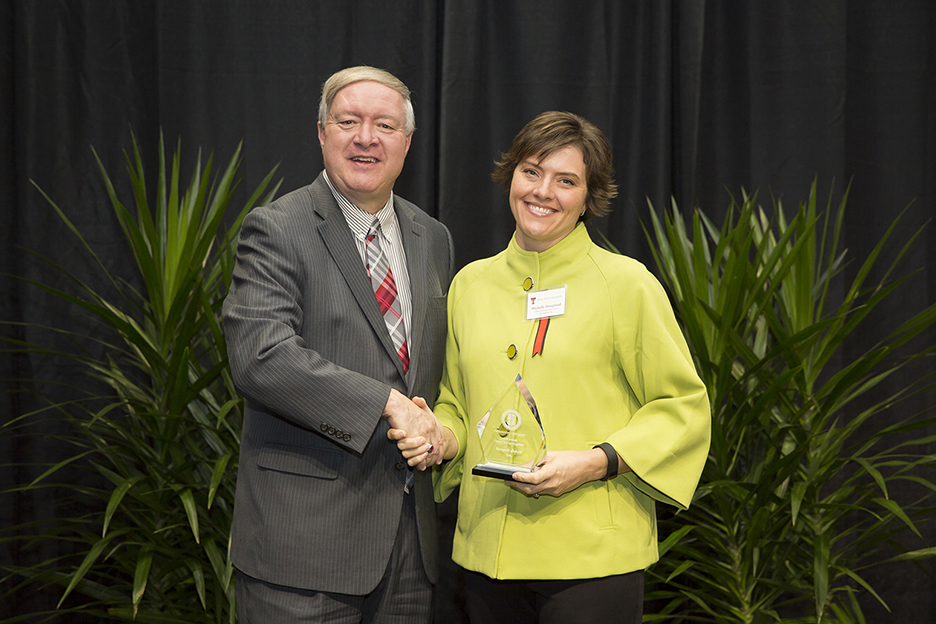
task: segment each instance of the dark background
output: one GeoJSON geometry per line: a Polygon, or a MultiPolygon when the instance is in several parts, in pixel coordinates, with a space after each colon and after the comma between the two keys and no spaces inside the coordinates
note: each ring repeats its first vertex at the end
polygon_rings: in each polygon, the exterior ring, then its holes
{"type": "MultiPolygon", "coordinates": [[[[129,261],[90,150],[93,145],[110,174],[126,188],[123,151],[131,148],[131,127],[152,169],[160,130],[171,150],[181,138],[184,172],[192,171],[199,148],[225,162],[243,140],[242,188],[251,189],[279,162],[284,192],[311,182],[322,166],[315,125],[320,86],[327,76],[346,65],[369,64],[390,70],[412,88],[418,130],[396,191],[438,217],[453,233],[459,265],[501,250],[514,227],[503,193],[489,180],[493,163],[524,123],[543,110],[562,109],[581,114],[601,127],[612,142],[620,194],[611,215],[594,224],[622,251],[655,268],[640,224],[649,216],[648,197],[659,210],[673,198],[683,210],[698,206],[718,222],[731,194],[759,190],[766,205],[774,194],[792,210],[816,178],[822,202],[852,182],[844,240],[855,269],[895,218],[909,206],[893,239],[902,242],[933,216],[936,191],[936,4],[928,0],[743,2],[739,1],[361,0],[73,0],[5,0],[0,3],[0,274],[0,320],[42,322],[80,330],[82,320],[8,274],[49,279],[28,249],[48,255],[93,282],[95,269],[31,182],[50,194],[93,245],[104,263],[119,272],[129,261]]],[[[891,305],[870,317],[853,349],[861,350],[914,311],[936,302],[936,246],[929,226],[899,270],[914,275],[891,305]]],[[[932,622],[936,616],[934,584],[909,565],[881,570],[870,577],[894,610],[890,615],[870,599],[863,601],[870,622],[932,622]]],[[[4,422],[34,407],[20,391],[34,378],[74,382],[69,371],[50,361],[1,353],[0,419],[4,422]]],[[[58,460],[54,444],[0,438],[1,486],[21,481],[36,473],[9,465],[58,460]]],[[[4,524],[49,514],[53,502],[37,497],[0,510],[4,524]]],[[[441,622],[461,621],[452,583],[441,589],[441,622]]],[[[17,337],[33,339],[30,329],[5,327],[17,337]]],[[[926,545],[936,544],[936,531],[928,525],[926,545]]],[[[927,408],[931,397],[923,397],[914,409],[927,408]]],[[[3,558],[18,558],[4,545],[3,558]]],[[[916,370],[932,374],[932,363],[916,370]]]]}

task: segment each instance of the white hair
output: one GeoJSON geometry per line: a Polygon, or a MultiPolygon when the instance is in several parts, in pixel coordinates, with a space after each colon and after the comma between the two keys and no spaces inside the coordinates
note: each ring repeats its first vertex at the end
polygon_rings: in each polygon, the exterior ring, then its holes
{"type": "Polygon", "coordinates": [[[398,92],[404,98],[405,120],[405,132],[407,136],[415,130],[415,116],[409,89],[404,83],[387,71],[369,66],[357,66],[341,70],[330,76],[323,85],[318,114],[318,121],[324,127],[327,117],[328,110],[338,92],[343,88],[355,82],[372,81],[388,87],[398,92]]]}

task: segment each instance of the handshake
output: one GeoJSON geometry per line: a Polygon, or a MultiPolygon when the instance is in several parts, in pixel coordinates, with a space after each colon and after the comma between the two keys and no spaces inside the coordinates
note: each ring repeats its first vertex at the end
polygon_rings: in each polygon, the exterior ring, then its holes
{"type": "Polygon", "coordinates": [[[414,397],[412,401],[394,388],[391,392],[382,416],[387,418],[391,428],[387,435],[390,440],[395,440],[400,451],[410,466],[422,470],[441,463],[445,459],[452,459],[457,451],[457,443],[451,431],[441,425],[422,397],[414,397]]]}

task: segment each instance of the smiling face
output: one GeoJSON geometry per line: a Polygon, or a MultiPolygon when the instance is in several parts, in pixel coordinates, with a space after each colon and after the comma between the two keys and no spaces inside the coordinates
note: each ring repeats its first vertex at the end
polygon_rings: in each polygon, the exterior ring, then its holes
{"type": "Polygon", "coordinates": [[[360,208],[374,214],[386,204],[396,179],[400,173],[413,136],[405,132],[406,116],[403,96],[393,89],[373,81],[362,81],[350,84],[337,92],[328,110],[325,125],[318,123],[318,134],[323,153],[324,164],[330,180],[339,192],[360,208]]]}
{"type": "Polygon", "coordinates": [[[541,160],[536,155],[521,161],[514,170],[509,193],[509,203],[516,222],[516,239],[519,246],[526,251],[542,252],[550,248],[572,232],[584,208],[587,195],[586,169],[581,150],[574,146],[567,146],[553,152],[541,160]]]}

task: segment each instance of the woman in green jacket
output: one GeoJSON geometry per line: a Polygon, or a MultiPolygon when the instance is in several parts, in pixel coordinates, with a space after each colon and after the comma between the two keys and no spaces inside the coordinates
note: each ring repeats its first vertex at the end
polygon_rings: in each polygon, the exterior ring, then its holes
{"type": "Polygon", "coordinates": [[[520,131],[492,176],[507,192],[517,231],[504,252],[468,265],[455,276],[448,297],[448,332],[445,368],[435,412],[446,433],[445,449],[432,448],[421,438],[405,438],[403,431],[390,432],[411,464],[423,468],[448,459],[436,469],[436,497],[439,502],[460,486],[452,559],[465,569],[468,606],[471,622],[641,622],[644,569],[658,559],[655,501],[685,509],[690,503],[710,446],[710,411],[707,396],[663,288],[644,266],[633,259],[605,251],[592,243],[583,222],[606,213],[615,192],[610,144],[598,127],[571,113],[549,112],[539,115],[520,131]],[[509,481],[474,475],[471,468],[483,460],[477,424],[519,373],[533,395],[550,450],[532,472],[517,472],[509,481]],[[531,298],[545,290],[553,296],[554,316],[531,318],[527,308],[531,298]]]}

